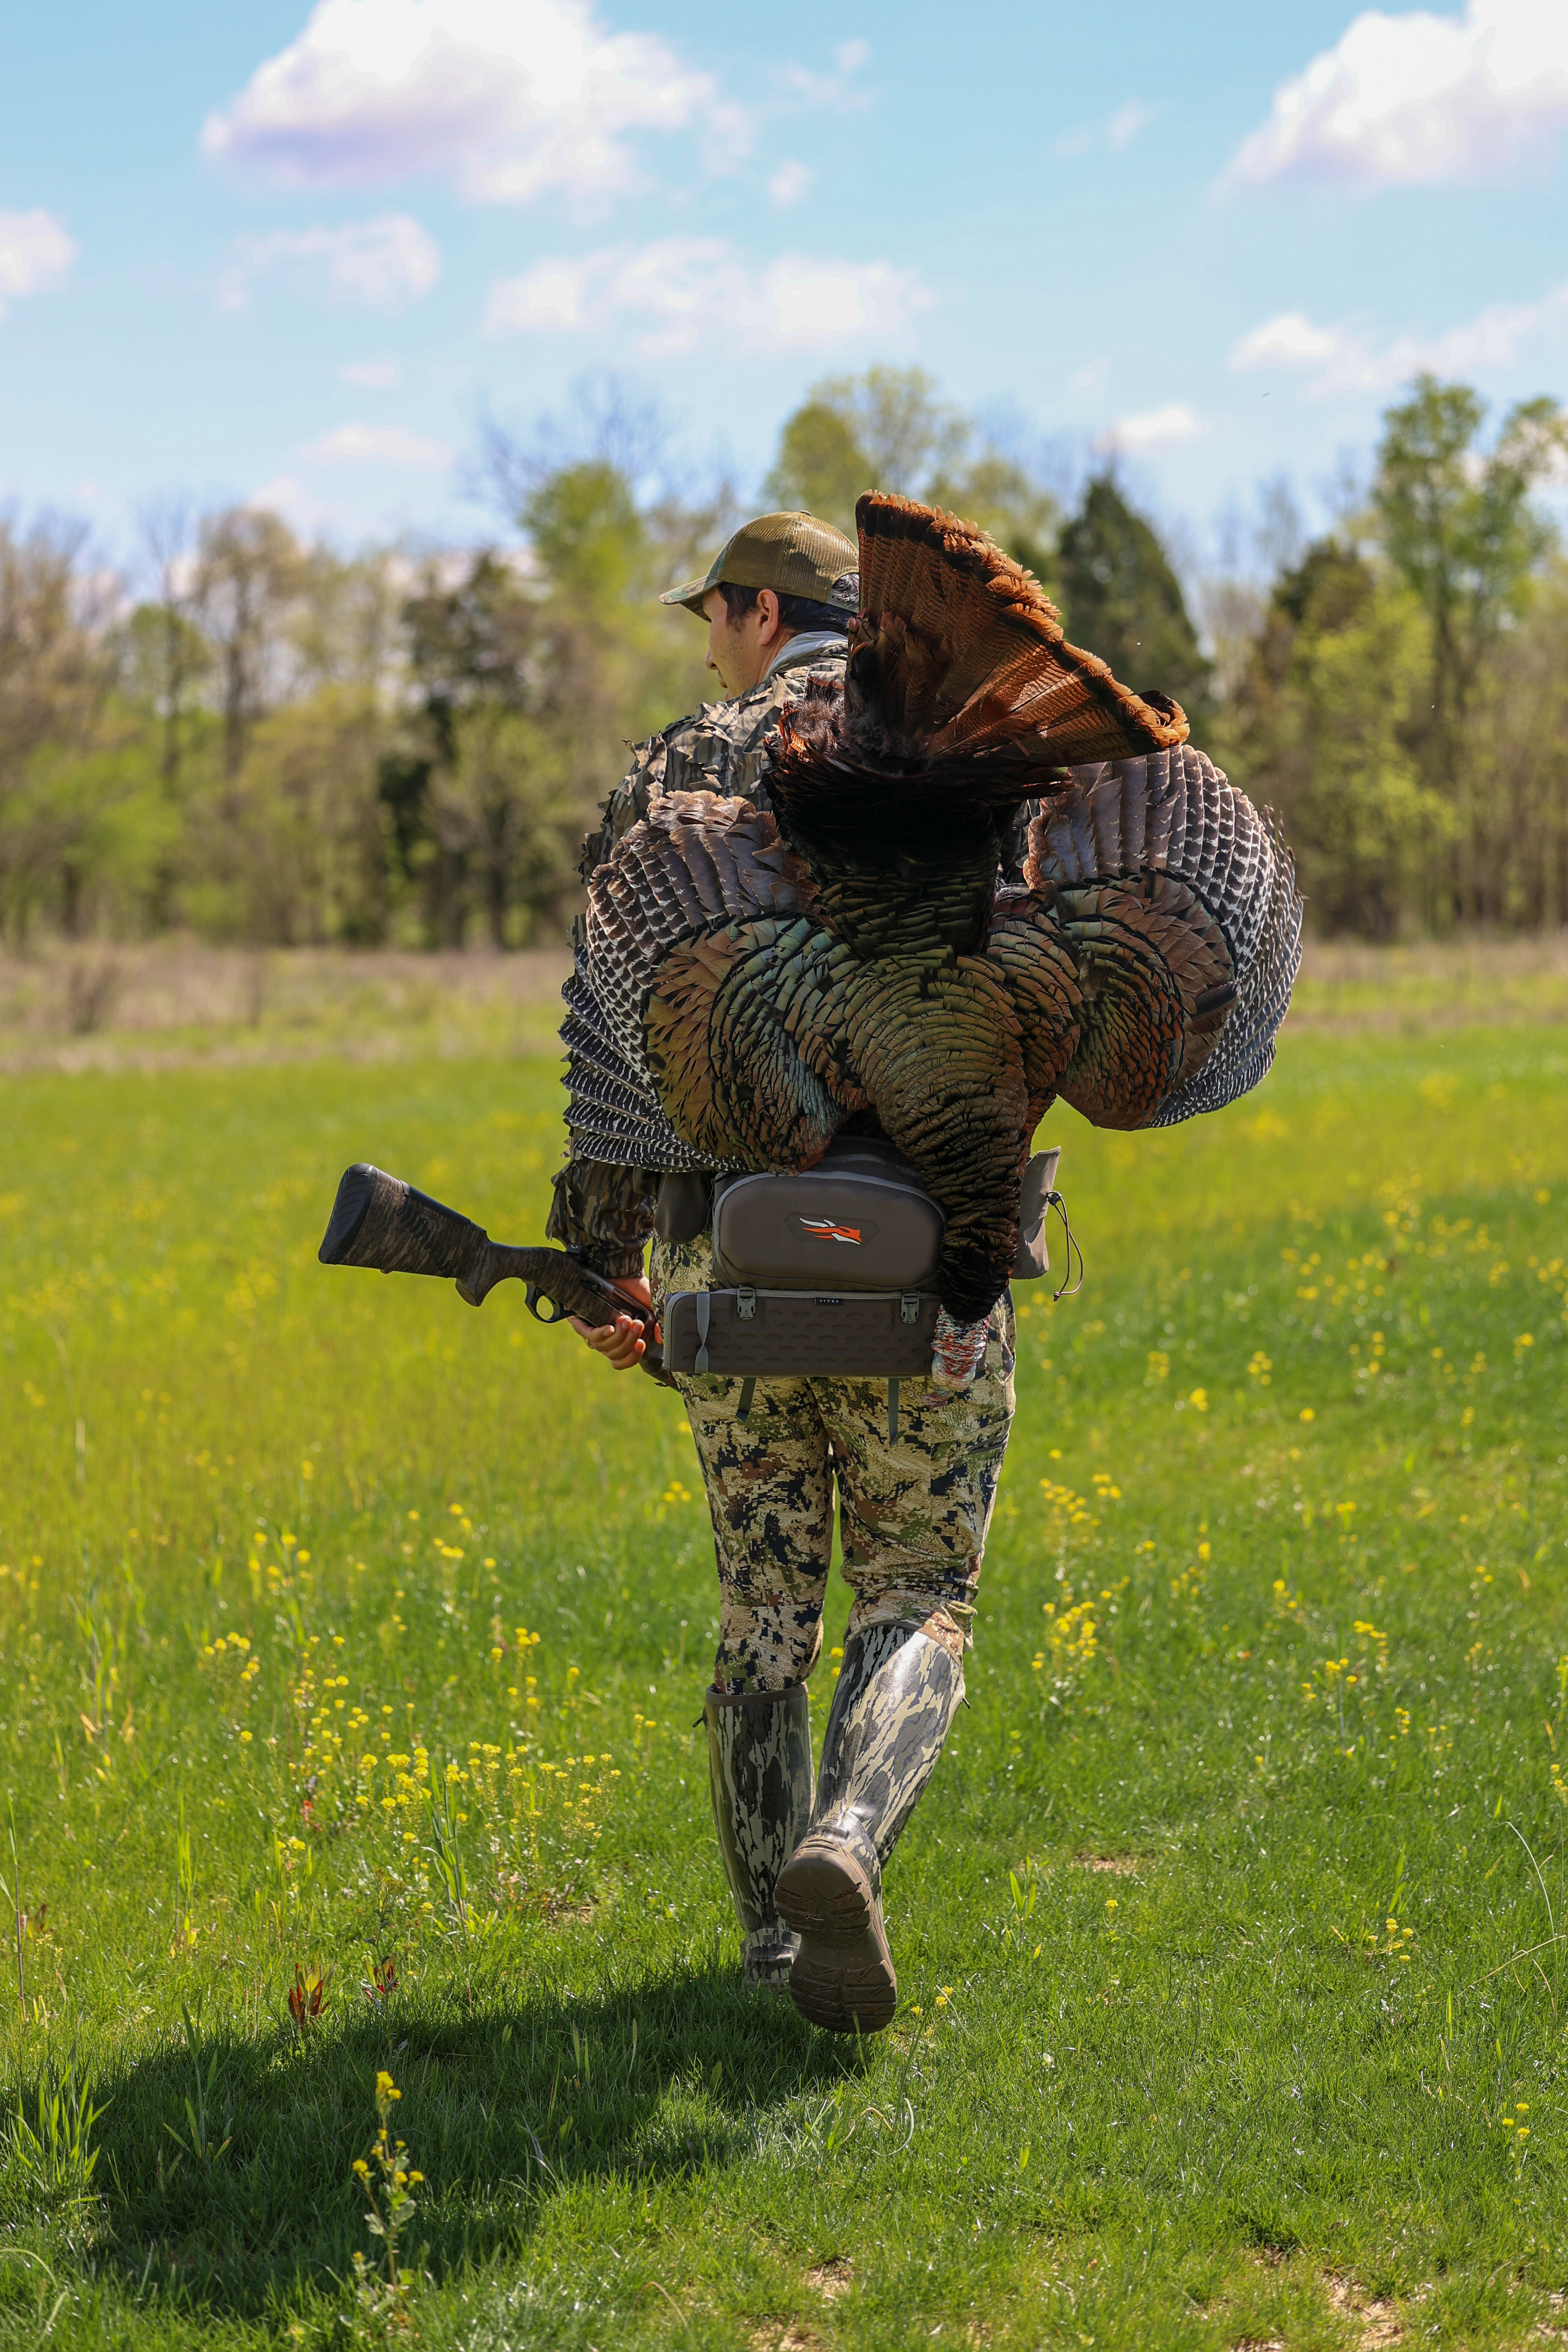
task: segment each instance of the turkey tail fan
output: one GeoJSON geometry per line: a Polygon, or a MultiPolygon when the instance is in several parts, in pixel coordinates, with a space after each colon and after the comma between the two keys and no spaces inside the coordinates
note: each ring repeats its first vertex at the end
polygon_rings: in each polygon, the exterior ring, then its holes
{"type": "Polygon", "coordinates": [[[943,511],[889,494],[867,493],[856,506],[860,551],[860,612],[853,628],[846,686],[847,733],[873,750],[931,760],[972,759],[1016,746],[1013,753],[1056,767],[1169,748],[1184,740],[1188,726],[1180,708],[1163,695],[1134,693],[1118,682],[1103,661],[1067,642],[1059,616],[1036,579],[973,525],[943,511]]]}
{"type": "MultiPolygon", "coordinates": [[[[1152,910],[1175,883],[1192,898],[1193,917],[1182,916],[1173,901],[1164,908],[1166,931],[1174,919],[1192,941],[1182,950],[1196,982],[1213,950],[1193,962],[1202,929],[1217,934],[1234,974],[1232,1002],[1218,1022],[1206,1011],[1187,1022],[1188,1044],[1171,1069],[1169,1083],[1142,1112],[1138,1124],[1166,1125],[1221,1107],[1249,1090],[1268,1072],[1300,961],[1302,908],[1292,858],[1272,811],[1259,812],[1202,752],[1185,745],[1142,757],[1086,765],[1075,771],[1070,790],[1052,800],[1031,824],[1026,874],[1030,886],[1070,928],[1077,909],[1109,885],[1138,883],[1152,910]]],[[[1131,900],[1120,895],[1123,919],[1131,916],[1131,900]]]]}

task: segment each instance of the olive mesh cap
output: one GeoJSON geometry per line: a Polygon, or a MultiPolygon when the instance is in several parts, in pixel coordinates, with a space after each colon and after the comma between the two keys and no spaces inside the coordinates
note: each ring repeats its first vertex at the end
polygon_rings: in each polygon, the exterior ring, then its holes
{"type": "Polygon", "coordinates": [[[811,599],[853,614],[858,604],[858,557],[856,546],[832,527],[806,512],[788,511],[766,514],[742,526],[721,549],[705,577],[689,581],[662,593],[661,604],[682,605],[704,619],[703,598],[721,583],[811,599]]]}

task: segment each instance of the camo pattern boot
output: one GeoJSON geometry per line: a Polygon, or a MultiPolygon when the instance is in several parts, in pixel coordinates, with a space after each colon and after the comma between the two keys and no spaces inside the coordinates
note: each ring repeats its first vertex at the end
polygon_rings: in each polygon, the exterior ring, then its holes
{"type": "Polygon", "coordinates": [[[934,1769],[945,1736],[964,1688],[962,1663],[952,1652],[914,1628],[895,1624],[873,1627],[847,1643],[826,1730],[812,1825],[777,1881],[778,1913],[801,1939],[788,1982],[791,1997],[803,2018],[831,2032],[873,2033],[889,2024],[897,2006],[897,1982],[881,1916],[881,1868],[934,1769]]]}
{"type": "Polygon", "coordinates": [[[809,1696],[803,1684],[779,1691],[728,1696],[710,1688],[705,1701],[712,1803],[721,1852],[743,1936],[745,1979],[749,1988],[784,1993],[798,1938],[779,1918],[774,1901],[775,1882],[807,1826],[813,1801],[809,1696]]]}

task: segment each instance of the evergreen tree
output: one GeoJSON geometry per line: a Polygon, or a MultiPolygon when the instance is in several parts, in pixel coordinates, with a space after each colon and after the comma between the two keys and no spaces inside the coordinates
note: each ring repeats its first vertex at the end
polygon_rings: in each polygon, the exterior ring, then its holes
{"type": "Polygon", "coordinates": [[[1173,696],[1184,708],[1199,740],[1209,717],[1210,665],[1202,654],[1179,583],[1155,531],[1127,502],[1109,471],[1089,480],[1078,512],[1062,530],[1057,555],[1057,574],[1070,640],[1104,658],[1119,679],[1135,690],[1150,688],[1173,696]]]}

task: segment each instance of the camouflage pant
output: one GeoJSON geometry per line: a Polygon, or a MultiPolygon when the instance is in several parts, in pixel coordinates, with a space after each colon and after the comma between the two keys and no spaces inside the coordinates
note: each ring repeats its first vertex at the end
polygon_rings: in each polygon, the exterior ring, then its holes
{"type": "MultiPolygon", "coordinates": [[[[968,1392],[949,1398],[924,1381],[901,1383],[899,1438],[889,1444],[887,1383],[878,1381],[791,1379],[757,1382],[749,1419],[735,1419],[742,1381],[720,1375],[678,1377],[700,1458],[712,1518],[721,1596],[714,1686],[728,1693],[776,1690],[805,1680],[817,1660],[833,1530],[833,1490],[837,1488],[843,1575],[855,1595],[847,1633],[893,1622],[921,1627],[957,1655],[967,1646],[984,1543],[1014,1411],[1015,1335],[1010,1299],[995,1307],[983,1371],[968,1392]]],[[[710,1273],[707,1235],[689,1244],[658,1244],[651,1280],[657,1303],[670,1290],[703,1286],[710,1273]]]]}

